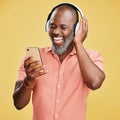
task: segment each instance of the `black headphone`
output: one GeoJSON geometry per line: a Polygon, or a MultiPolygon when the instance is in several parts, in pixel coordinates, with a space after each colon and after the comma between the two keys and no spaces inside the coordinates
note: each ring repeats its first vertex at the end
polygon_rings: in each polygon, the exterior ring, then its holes
{"type": "Polygon", "coordinates": [[[78,30],[80,26],[78,14],[79,13],[82,19],[83,15],[83,13],[81,9],[75,5],[70,3],[62,3],[60,4],[59,4],[52,9],[47,18],[47,23],[46,21],[45,28],[46,32],[50,31],[49,30],[50,20],[50,18],[54,10],[59,7],[65,5],[72,7],[76,12],[77,14],[77,20],[78,18],[76,25],[75,23],[75,28],[74,26],[75,30],[74,28],[75,35],[78,30]]]}

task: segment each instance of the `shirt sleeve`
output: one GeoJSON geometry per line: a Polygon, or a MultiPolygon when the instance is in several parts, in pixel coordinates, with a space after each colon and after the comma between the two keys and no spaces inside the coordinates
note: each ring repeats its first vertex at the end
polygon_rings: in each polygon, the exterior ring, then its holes
{"type": "Polygon", "coordinates": [[[95,65],[96,64],[103,72],[104,70],[103,57],[102,56],[99,52],[95,52],[93,59],[92,59],[95,65]]]}
{"type": "Polygon", "coordinates": [[[24,62],[25,58],[24,58],[21,63],[18,71],[17,81],[23,81],[26,76],[25,70],[24,67],[24,62]]]}
{"type": "Polygon", "coordinates": [[[103,59],[102,55],[98,52],[94,50],[89,50],[88,52],[89,56],[94,63],[96,66],[97,64],[97,68],[98,66],[103,72],[104,70],[104,66],[103,59]]]}

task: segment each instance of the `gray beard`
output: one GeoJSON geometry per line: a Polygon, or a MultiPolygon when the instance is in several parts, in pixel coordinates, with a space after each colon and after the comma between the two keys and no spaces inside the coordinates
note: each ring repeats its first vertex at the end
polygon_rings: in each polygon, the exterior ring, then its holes
{"type": "Polygon", "coordinates": [[[69,34],[68,39],[67,37],[63,45],[62,44],[62,48],[61,46],[60,48],[55,45],[51,46],[53,47],[53,50],[56,54],[61,55],[67,51],[67,49],[73,40],[74,36],[74,32],[72,31],[70,35],[69,34]]]}

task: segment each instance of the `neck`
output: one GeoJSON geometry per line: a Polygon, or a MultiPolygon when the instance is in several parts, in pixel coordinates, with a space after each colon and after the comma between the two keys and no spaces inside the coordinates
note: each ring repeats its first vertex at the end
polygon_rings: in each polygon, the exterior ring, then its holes
{"type": "Polygon", "coordinates": [[[67,48],[67,52],[66,50],[63,54],[59,55],[61,54],[57,54],[61,63],[63,62],[63,61],[66,57],[72,50],[74,46],[74,43],[71,43],[69,47],[67,48]]]}

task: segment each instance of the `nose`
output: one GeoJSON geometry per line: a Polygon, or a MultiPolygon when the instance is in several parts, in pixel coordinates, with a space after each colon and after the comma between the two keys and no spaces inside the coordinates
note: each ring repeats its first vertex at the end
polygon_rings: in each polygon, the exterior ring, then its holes
{"type": "Polygon", "coordinates": [[[53,33],[56,35],[60,34],[61,31],[60,28],[55,28],[57,29],[54,29],[53,33]]]}

